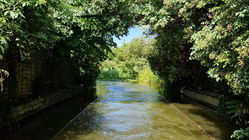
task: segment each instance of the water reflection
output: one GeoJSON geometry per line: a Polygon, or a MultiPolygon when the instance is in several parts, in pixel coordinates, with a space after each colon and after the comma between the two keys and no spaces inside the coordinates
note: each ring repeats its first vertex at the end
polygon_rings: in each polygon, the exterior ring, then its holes
{"type": "Polygon", "coordinates": [[[10,131],[6,130],[4,132],[4,130],[0,132],[0,140],[46,140],[50,138],[54,135],[69,121],[80,112],[89,104],[83,100],[87,97],[85,97],[84,94],[79,95],[55,105],[39,113],[32,115],[32,116],[25,119],[18,123],[19,127],[18,129],[10,131]]]}
{"type": "MultiPolygon", "coordinates": [[[[171,104],[166,103],[162,101],[161,97],[156,95],[154,91],[147,87],[135,84],[118,82],[98,82],[97,93],[99,97],[99,100],[91,104],[75,119],[53,138],[55,140],[60,140],[67,139],[69,140],[94,139],[98,140],[103,139],[155,139],[184,140],[207,140],[211,138],[202,132],[195,125],[179,112],[174,109],[171,104]]],[[[208,130],[216,131],[220,131],[218,126],[208,130]]],[[[190,107],[195,109],[195,106],[190,107]]],[[[202,121],[200,118],[198,121],[202,121]]]]}

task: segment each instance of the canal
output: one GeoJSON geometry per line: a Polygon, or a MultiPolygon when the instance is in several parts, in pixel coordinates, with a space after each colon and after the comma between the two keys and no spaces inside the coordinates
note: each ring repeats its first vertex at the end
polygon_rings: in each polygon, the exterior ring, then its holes
{"type": "Polygon", "coordinates": [[[212,139],[221,140],[228,140],[229,138],[228,131],[225,124],[215,116],[214,111],[203,106],[183,103],[169,103],[166,101],[154,91],[148,87],[132,83],[116,82],[107,82],[99,81],[97,84],[97,94],[99,98],[94,102],[89,105],[60,131],[51,138],[54,140],[107,140],[114,139],[135,140],[139,139],[156,140],[162,139],[167,140],[208,140],[212,139]]]}

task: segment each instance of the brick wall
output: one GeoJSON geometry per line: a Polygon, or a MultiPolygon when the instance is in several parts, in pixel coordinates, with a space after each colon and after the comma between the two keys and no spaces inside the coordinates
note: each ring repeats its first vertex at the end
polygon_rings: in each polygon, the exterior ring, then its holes
{"type": "MultiPolygon", "coordinates": [[[[15,68],[16,70],[16,76],[15,74],[17,86],[16,88],[17,90],[17,96],[20,97],[30,94],[32,91],[33,82],[36,78],[40,76],[41,70],[41,63],[37,62],[33,63],[23,63],[19,62],[21,63],[16,64],[15,68]]],[[[0,69],[4,69],[8,71],[8,65],[9,65],[6,60],[1,60],[0,63],[0,69]]],[[[4,90],[2,94],[8,94],[8,89],[11,88],[7,83],[7,78],[4,83],[4,90]]],[[[10,75],[13,73],[9,73],[10,75]]]]}
{"type": "Polygon", "coordinates": [[[35,63],[31,64],[17,64],[16,68],[17,72],[16,76],[17,82],[17,90],[18,96],[24,96],[30,94],[31,94],[33,86],[33,81],[40,76],[41,70],[41,65],[38,63],[34,64],[35,63]]]}

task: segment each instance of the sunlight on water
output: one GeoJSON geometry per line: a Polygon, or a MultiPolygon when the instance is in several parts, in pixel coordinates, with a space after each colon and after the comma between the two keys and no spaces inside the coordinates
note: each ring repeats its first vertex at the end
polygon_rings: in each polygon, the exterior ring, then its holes
{"type": "MultiPolygon", "coordinates": [[[[156,139],[177,140],[208,140],[211,138],[206,135],[186,117],[172,107],[172,105],[162,101],[161,97],[148,87],[136,84],[119,82],[98,82],[97,91],[99,98],[96,102],[92,103],[75,119],[53,138],[55,140],[88,140],[102,140],[119,139],[132,140],[143,139],[152,140],[156,139]]],[[[219,125],[211,122],[204,117],[196,117],[195,115],[197,121],[203,121],[202,124],[206,125],[210,125],[210,127],[205,127],[208,129],[208,133],[214,137],[218,138],[225,139],[222,134],[219,125]]],[[[175,104],[179,106],[185,113],[187,109],[192,110],[200,111],[196,106],[180,104],[175,104]]]]}

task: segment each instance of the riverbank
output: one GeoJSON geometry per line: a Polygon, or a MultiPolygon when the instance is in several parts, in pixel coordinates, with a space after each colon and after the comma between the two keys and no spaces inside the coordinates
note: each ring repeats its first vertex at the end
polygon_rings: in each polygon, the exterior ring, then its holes
{"type": "Polygon", "coordinates": [[[32,139],[30,138],[35,135],[40,137],[36,138],[41,140],[48,139],[61,129],[64,125],[80,112],[94,99],[92,95],[95,95],[95,88],[91,87],[84,87],[79,85],[77,86],[72,86],[70,89],[60,90],[49,95],[38,99],[26,104],[15,107],[12,110],[12,117],[7,121],[1,124],[1,136],[3,136],[3,139],[19,139],[20,137],[23,139],[32,139]]]}

